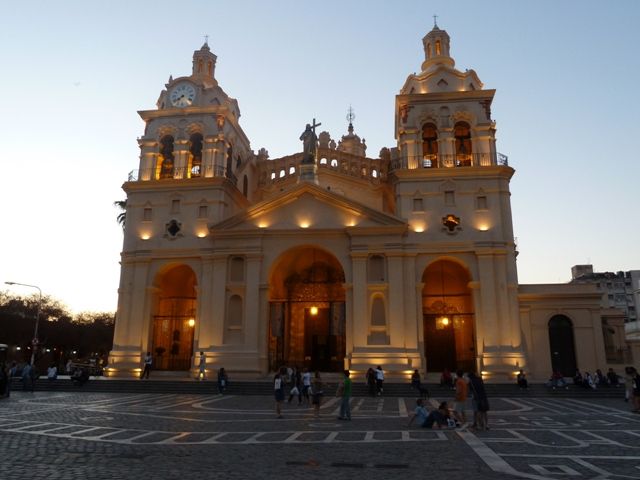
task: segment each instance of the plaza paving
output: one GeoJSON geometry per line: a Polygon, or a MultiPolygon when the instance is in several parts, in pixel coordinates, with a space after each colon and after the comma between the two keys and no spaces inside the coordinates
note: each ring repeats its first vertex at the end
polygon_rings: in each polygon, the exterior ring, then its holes
{"type": "Polygon", "coordinates": [[[272,397],[153,394],[34,392],[14,391],[10,399],[0,400],[0,457],[3,479],[81,479],[292,478],[351,478],[365,476],[369,479],[465,478],[640,478],[640,415],[629,413],[627,405],[619,399],[491,398],[490,432],[459,430],[427,430],[406,424],[416,400],[409,398],[352,398],[352,422],[337,421],[338,399],[326,397],[319,419],[314,417],[309,407],[285,404],[284,419],[275,419],[272,397]]]}

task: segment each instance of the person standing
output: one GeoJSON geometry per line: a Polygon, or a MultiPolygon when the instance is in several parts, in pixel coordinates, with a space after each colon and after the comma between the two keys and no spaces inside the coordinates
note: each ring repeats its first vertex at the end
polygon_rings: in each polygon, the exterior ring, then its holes
{"type": "Polygon", "coordinates": [[[349,370],[344,370],[344,378],[343,382],[339,385],[338,393],[341,397],[340,415],[337,419],[344,420],[351,420],[351,413],[350,404],[352,389],[352,382],[350,378],[350,374],[349,370]]]}
{"type": "Polygon", "coordinates": [[[12,378],[17,375],[16,374],[17,370],[17,365],[15,361],[14,360],[11,364],[10,368],[8,370],[7,377],[7,381],[6,392],[5,390],[6,397],[9,397],[10,395],[12,383],[12,378]]]}
{"type": "Polygon", "coordinates": [[[474,405],[474,426],[479,430],[488,430],[488,418],[489,404],[482,378],[478,376],[473,372],[469,372],[469,388],[472,394],[474,405]]]}
{"type": "Polygon", "coordinates": [[[224,368],[225,367],[221,367],[218,372],[217,379],[218,388],[219,394],[223,394],[227,386],[228,381],[228,377],[224,368]]]}
{"type": "Polygon", "coordinates": [[[284,376],[286,371],[282,367],[274,377],[274,394],[276,405],[276,412],[277,418],[282,418],[282,404],[284,400],[285,396],[284,388],[285,384],[284,376]]]}
{"type": "Polygon", "coordinates": [[[311,374],[307,368],[305,367],[303,371],[302,378],[302,394],[306,402],[309,406],[311,403],[310,395],[311,383],[311,374]]]}
{"type": "Polygon", "coordinates": [[[152,366],[153,360],[151,354],[148,350],[144,358],[144,368],[140,378],[143,379],[146,377],[148,380],[152,366]]]}
{"type": "Polygon", "coordinates": [[[199,367],[198,380],[202,380],[201,381],[205,380],[206,366],[206,357],[203,351],[200,351],[199,358],[199,367]]]}
{"type": "Polygon", "coordinates": [[[320,414],[320,408],[322,400],[323,394],[323,386],[321,377],[319,371],[316,371],[312,384],[312,402],[314,406],[314,413],[317,418],[320,414]]]}
{"type": "Polygon", "coordinates": [[[369,395],[373,397],[376,393],[375,394],[376,388],[376,374],[370,366],[366,373],[366,382],[368,390],[369,395]]]}
{"type": "Polygon", "coordinates": [[[29,390],[33,392],[35,388],[35,377],[36,379],[35,368],[30,363],[26,363],[22,371],[23,390],[29,390]]]}
{"type": "Polygon", "coordinates": [[[461,425],[466,426],[466,420],[465,409],[468,392],[467,384],[463,376],[463,371],[459,369],[456,373],[457,376],[455,384],[454,416],[461,425]]]}
{"type": "Polygon", "coordinates": [[[384,372],[381,366],[379,365],[378,365],[375,372],[376,378],[376,383],[377,395],[380,396],[383,392],[384,372]]]}
{"type": "Polygon", "coordinates": [[[6,396],[7,386],[9,382],[8,377],[8,369],[5,363],[4,362],[0,362],[0,398],[2,398],[6,396]]]}

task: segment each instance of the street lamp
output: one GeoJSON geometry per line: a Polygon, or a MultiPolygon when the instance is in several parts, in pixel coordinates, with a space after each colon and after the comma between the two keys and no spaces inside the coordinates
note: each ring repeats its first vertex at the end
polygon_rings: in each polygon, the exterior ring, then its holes
{"type": "Polygon", "coordinates": [[[42,291],[39,287],[35,285],[27,284],[16,282],[12,282],[6,281],[5,284],[10,285],[15,285],[33,288],[37,289],[39,292],[39,296],[34,334],[32,342],[33,347],[31,357],[31,365],[34,366],[35,356],[35,350],[38,344],[38,334],[39,320],[41,308],[42,298],[42,291]]]}

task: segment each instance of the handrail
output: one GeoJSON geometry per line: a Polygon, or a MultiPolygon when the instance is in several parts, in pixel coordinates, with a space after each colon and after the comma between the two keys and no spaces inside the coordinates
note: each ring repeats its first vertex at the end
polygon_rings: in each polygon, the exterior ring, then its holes
{"type": "Polygon", "coordinates": [[[449,168],[468,167],[503,166],[508,166],[508,157],[500,153],[473,153],[469,154],[430,154],[419,156],[406,156],[392,159],[390,165],[390,170],[403,169],[449,168]]]}
{"type": "Polygon", "coordinates": [[[166,168],[159,171],[155,168],[150,168],[138,170],[132,170],[128,175],[127,182],[148,181],[159,181],[168,179],[179,180],[186,180],[195,178],[226,177],[236,184],[236,178],[234,174],[224,166],[216,165],[210,166],[176,167],[166,168]]]}

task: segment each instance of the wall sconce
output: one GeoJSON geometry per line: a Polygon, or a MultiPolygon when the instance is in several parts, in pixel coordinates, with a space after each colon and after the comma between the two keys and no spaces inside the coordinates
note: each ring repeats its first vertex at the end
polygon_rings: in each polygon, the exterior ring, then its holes
{"type": "Polygon", "coordinates": [[[190,318],[188,321],[188,323],[189,327],[193,328],[195,325],[195,320],[194,318],[190,318]]]}

